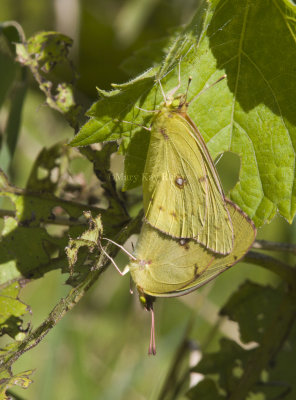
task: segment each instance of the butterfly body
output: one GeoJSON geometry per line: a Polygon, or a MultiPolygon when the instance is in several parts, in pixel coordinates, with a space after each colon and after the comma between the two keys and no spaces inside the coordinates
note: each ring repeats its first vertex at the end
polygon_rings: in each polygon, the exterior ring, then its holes
{"type": "Polygon", "coordinates": [[[232,222],[225,201],[223,190],[217,173],[204,141],[196,126],[187,114],[187,106],[181,99],[164,104],[152,121],[150,140],[143,177],[143,202],[146,222],[160,231],[174,238],[194,239],[216,253],[221,254],[229,254],[233,246],[233,231],[232,222]]]}

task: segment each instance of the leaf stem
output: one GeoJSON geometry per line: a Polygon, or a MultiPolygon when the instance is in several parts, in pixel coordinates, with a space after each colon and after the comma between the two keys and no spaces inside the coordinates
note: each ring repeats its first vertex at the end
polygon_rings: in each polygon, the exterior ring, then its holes
{"type": "Polygon", "coordinates": [[[260,254],[256,252],[249,251],[242,261],[246,262],[251,263],[262,267],[268,270],[273,272],[282,278],[287,284],[291,286],[296,290],[296,269],[285,263],[275,258],[265,254],[260,254]]]}
{"type": "Polygon", "coordinates": [[[255,249],[261,250],[280,251],[289,252],[295,255],[296,255],[296,245],[294,244],[287,243],[277,242],[262,240],[256,240],[253,245],[254,250],[255,249]]]}

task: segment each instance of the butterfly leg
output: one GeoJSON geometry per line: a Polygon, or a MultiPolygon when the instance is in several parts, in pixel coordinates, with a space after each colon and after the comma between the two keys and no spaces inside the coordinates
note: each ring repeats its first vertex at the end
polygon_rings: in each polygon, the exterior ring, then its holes
{"type": "Polygon", "coordinates": [[[128,272],[129,272],[129,270],[128,266],[125,267],[123,271],[121,271],[119,267],[117,265],[112,257],[105,251],[103,247],[99,244],[99,246],[101,250],[104,254],[111,262],[114,266],[120,275],[123,276],[128,272]]]}
{"type": "Polygon", "coordinates": [[[121,245],[110,239],[105,237],[101,238],[104,240],[106,240],[110,242],[118,247],[126,253],[129,257],[135,261],[136,261],[136,257],[135,257],[129,252],[121,245]]]}
{"type": "Polygon", "coordinates": [[[149,113],[157,113],[160,111],[158,110],[147,110],[137,106],[134,107],[142,111],[149,113]]]}
{"type": "Polygon", "coordinates": [[[114,119],[114,121],[119,122],[123,122],[129,124],[135,125],[142,128],[143,129],[150,131],[151,131],[151,130],[150,126],[149,128],[144,126],[137,123],[136,123],[129,121],[114,119]]]}

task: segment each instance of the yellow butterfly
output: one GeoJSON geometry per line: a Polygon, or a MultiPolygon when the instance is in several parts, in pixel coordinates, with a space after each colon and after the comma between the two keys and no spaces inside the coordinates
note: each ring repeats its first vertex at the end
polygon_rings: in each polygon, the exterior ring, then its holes
{"type": "Polygon", "coordinates": [[[167,98],[162,94],[166,99],[164,104],[152,120],[150,141],[146,161],[142,182],[143,186],[143,198],[145,218],[148,223],[162,232],[174,238],[194,239],[216,253],[228,254],[232,251],[234,238],[232,222],[226,205],[225,198],[218,174],[204,141],[196,126],[186,112],[189,105],[186,101],[187,94],[175,99],[171,96],[167,98]]]}
{"type": "Polygon", "coordinates": [[[219,255],[210,251],[200,244],[193,240],[173,239],[155,229],[148,224],[144,223],[137,243],[133,259],[127,267],[138,290],[141,303],[150,311],[152,320],[151,329],[151,337],[148,354],[156,354],[154,321],[153,302],[156,297],[174,297],[186,294],[202,286],[239,261],[247,252],[254,242],[256,234],[256,229],[253,223],[249,218],[240,208],[230,201],[226,200],[227,206],[234,230],[234,242],[232,252],[227,255],[219,255]]]}
{"type": "MultiPolygon", "coordinates": [[[[129,271],[139,293],[140,301],[151,314],[152,319],[151,332],[151,339],[149,349],[149,354],[155,354],[155,344],[154,321],[153,302],[156,297],[174,297],[184,295],[202,286],[239,261],[248,251],[256,238],[256,229],[251,219],[236,205],[226,198],[226,205],[233,224],[234,234],[234,242],[232,252],[227,255],[216,254],[194,240],[182,239],[174,239],[162,233],[145,222],[141,230],[134,253],[134,255],[130,255],[131,260],[122,273],[113,260],[101,246],[101,249],[122,275],[129,271]]],[[[111,243],[117,244],[108,238],[111,243]]]]}

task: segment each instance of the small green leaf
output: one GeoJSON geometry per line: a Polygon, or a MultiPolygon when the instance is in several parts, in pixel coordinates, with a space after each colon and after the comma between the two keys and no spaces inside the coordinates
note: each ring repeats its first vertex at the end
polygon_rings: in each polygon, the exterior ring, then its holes
{"type": "Polygon", "coordinates": [[[240,347],[239,345],[232,341],[227,339],[222,339],[220,343],[220,348],[219,352],[205,355],[194,370],[196,372],[206,375],[210,375],[219,373],[219,386],[224,390],[229,393],[236,388],[240,378],[243,374],[245,366],[250,356],[255,350],[246,350],[240,347]]]}
{"type": "Polygon", "coordinates": [[[33,382],[30,378],[30,376],[35,371],[31,370],[26,371],[13,375],[10,371],[4,370],[0,371],[0,399],[3,400],[9,400],[12,398],[6,393],[8,389],[12,388],[14,386],[19,386],[25,389],[33,382]]]}
{"type": "Polygon", "coordinates": [[[26,189],[36,191],[48,192],[53,194],[57,194],[61,187],[65,185],[65,181],[68,177],[67,168],[71,159],[71,152],[69,152],[69,147],[62,143],[57,143],[49,148],[43,148],[38,155],[34,162],[29,178],[27,182],[26,189]],[[40,176],[40,171],[43,171],[43,176],[40,176]]]}
{"type": "Polygon", "coordinates": [[[145,121],[143,114],[137,107],[141,107],[148,102],[144,101],[146,96],[153,86],[154,82],[155,71],[150,70],[128,84],[121,86],[122,90],[115,90],[107,95],[100,90],[101,100],[94,104],[88,112],[89,116],[93,117],[82,127],[80,131],[70,143],[71,146],[82,146],[98,142],[109,141],[115,140],[125,136],[130,137],[136,126],[130,124],[125,124],[120,121],[124,120],[130,122],[134,122],[143,125],[145,121]]]}
{"type": "Polygon", "coordinates": [[[81,107],[77,105],[74,98],[73,87],[71,83],[76,76],[71,63],[68,59],[69,49],[72,44],[72,39],[66,36],[56,32],[42,32],[33,36],[25,43],[19,43],[16,45],[17,61],[23,65],[29,67],[40,88],[46,94],[46,101],[49,106],[63,114],[74,129],[78,126],[78,121],[81,111],[81,107]],[[66,72],[69,77],[69,82],[60,82],[54,74],[50,74],[52,70],[62,66],[66,69],[66,72]]]}
{"type": "Polygon", "coordinates": [[[245,282],[231,297],[225,306],[221,309],[220,313],[223,315],[227,315],[230,319],[239,323],[240,329],[241,340],[246,343],[254,341],[260,343],[262,337],[265,333],[273,318],[274,311],[278,308],[282,299],[282,295],[281,291],[268,286],[263,287],[260,285],[250,282],[245,282]]]}
{"type": "Polygon", "coordinates": [[[17,340],[20,340],[24,338],[25,332],[22,326],[22,321],[20,317],[29,312],[31,310],[27,305],[20,301],[18,297],[20,289],[20,286],[18,282],[15,282],[0,290],[0,335],[8,334],[9,335],[17,340]]]}
{"type": "Polygon", "coordinates": [[[41,32],[29,38],[26,45],[20,44],[16,44],[16,49],[19,60],[25,65],[41,68],[44,72],[48,73],[58,63],[66,62],[68,54],[73,41],[65,35],[55,32],[41,32]]]}
{"type": "Polygon", "coordinates": [[[91,254],[98,246],[98,241],[101,235],[103,229],[100,216],[93,218],[90,212],[83,212],[88,222],[89,226],[88,230],[84,231],[81,236],[76,239],[70,239],[68,245],[65,249],[69,263],[71,273],[75,272],[74,271],[74,267],[77,261],[79,249],[86,246],[91,254]]]}

